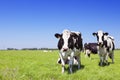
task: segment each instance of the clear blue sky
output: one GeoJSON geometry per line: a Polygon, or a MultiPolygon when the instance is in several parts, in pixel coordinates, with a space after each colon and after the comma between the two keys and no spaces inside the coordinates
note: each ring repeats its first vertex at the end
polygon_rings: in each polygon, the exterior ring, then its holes
{"type": "Polygon", "coordinates": [[[109,34],[115,38],[115,45],[120,48],[120,0],[0,0],[0,49],[5,49],[9,47],[16,48],[30,48],[34,47],[38,48],[45,47],[52,48],[56,48],[57,46],[57,41],[58,41],[54,36],[55,33],[61,33],[64,29],[68,29],[74,31],[80,31],[82,34],[84,43],[87,42],[96,42],[96,38],[92,36],[92,32],[97,32],[98,30],[102,30],[109,33],[109,34]]]}

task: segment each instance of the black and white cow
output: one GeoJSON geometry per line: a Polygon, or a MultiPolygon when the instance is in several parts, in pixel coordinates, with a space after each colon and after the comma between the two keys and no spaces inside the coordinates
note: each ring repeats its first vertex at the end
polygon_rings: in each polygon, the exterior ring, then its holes
{"type": "Polygon", "coordinates": [[[96,32],[98,33],[93,33],[93,35],[97,37],[98,47],[98,53],[100,57],[100,66],[103,66],[104,62],[106,64],[108,64],[108,56],[112,59],[112,63],[114,63],[114,48],[115,50],[114,42],[114,38],[108,35],[108,33],[104,33],[104,32],[100,30],[101,31],[96,32]]]}
{"type": "Polygon", "coordinates": [[[61,60],[62,68],[62,73],[64,73],[65,63],[67,59],[69,62],[68,61],[70,73],[74,72],[72,71],[72,67],[74,62],[74,58],[77,60],[78,64],[78,69],[79,69],[81,64],[80,55],[80,51],[82,50],[83,46],[82,42],[81,33],[79,32],[72,32],[68,30],[64,30],[62,33],[62,34],[57,33],[56,32],[55,37],[59,39],[58,43],[59,55],[61,60]],[[68,59],[69,56],[69,61],[68,59]]]}
{"type": "Polygon", "coordinates": [[[93,53],[93,54],[97,54],[98,50],[97,49],[98,44],[96,43],[85,43],[84,46],[84,52],[86,57],[87,55],[90,59],[90,54],[93,53]]]}

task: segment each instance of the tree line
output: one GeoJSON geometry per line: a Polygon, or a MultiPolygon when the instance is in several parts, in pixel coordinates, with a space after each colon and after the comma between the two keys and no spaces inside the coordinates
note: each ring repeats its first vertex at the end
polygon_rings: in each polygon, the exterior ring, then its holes
{"type": "Polygon", "coordinates": [[[24,48],[20,49],[14,48],[7,48],[7,50],[57,50],[57,48],[24,48]]]}

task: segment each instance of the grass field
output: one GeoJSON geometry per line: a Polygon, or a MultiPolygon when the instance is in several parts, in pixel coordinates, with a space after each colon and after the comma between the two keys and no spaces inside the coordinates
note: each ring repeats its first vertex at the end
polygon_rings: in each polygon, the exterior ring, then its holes
{"type": "MultiPolygon", "coordinates": [[[[85,57],[83,53],[81,53],[81,57],[82,67],[80,70],[75,69],[78,67],[76,66],[74,66],[74,73],[72,74],[68,74],[68,65],[66,65],[66,69],[64,74],[61,73],[61,65],[60,65],[56,63],[58,58],[58,51],[48,52],[44,52],[39,50],[33,51],[26,50],[26,51],[19,50],[17,51],[0,51],[0,80],[120,80],[120,50],[115,50],[115,63],[107,66],[102,67],[98,66],[99,59],[98,55],[91,55],[91,59],[85,57]]],[[[110,58],[108,61],[111,62],[110,58]]]]}

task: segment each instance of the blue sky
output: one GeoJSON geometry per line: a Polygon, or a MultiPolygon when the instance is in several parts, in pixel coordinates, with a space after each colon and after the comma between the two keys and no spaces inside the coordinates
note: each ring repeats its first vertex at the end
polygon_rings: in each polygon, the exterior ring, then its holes
{"type": "Polygon", "coordinates": [[[20,48],[30,48],[34,47],[39,48],[44,47],[53,48],[57,48],[57,41],[58,41],[54,36],[55,33],[61,33],[64,29],[68,29],[74,31],[80,31],[82,34],[84,44],[86,42],[96,42],[96,38],[92,36],[92,32],[96,32],[99,30],[103,30],[104,32],[108,32],[109,34],[115,38],[115,46],[120,49],[120,35],[119,37],[120,31],[120,0],[0,0],[0,49],[5,49],[9,47],[22,49],[20,48]]]}

